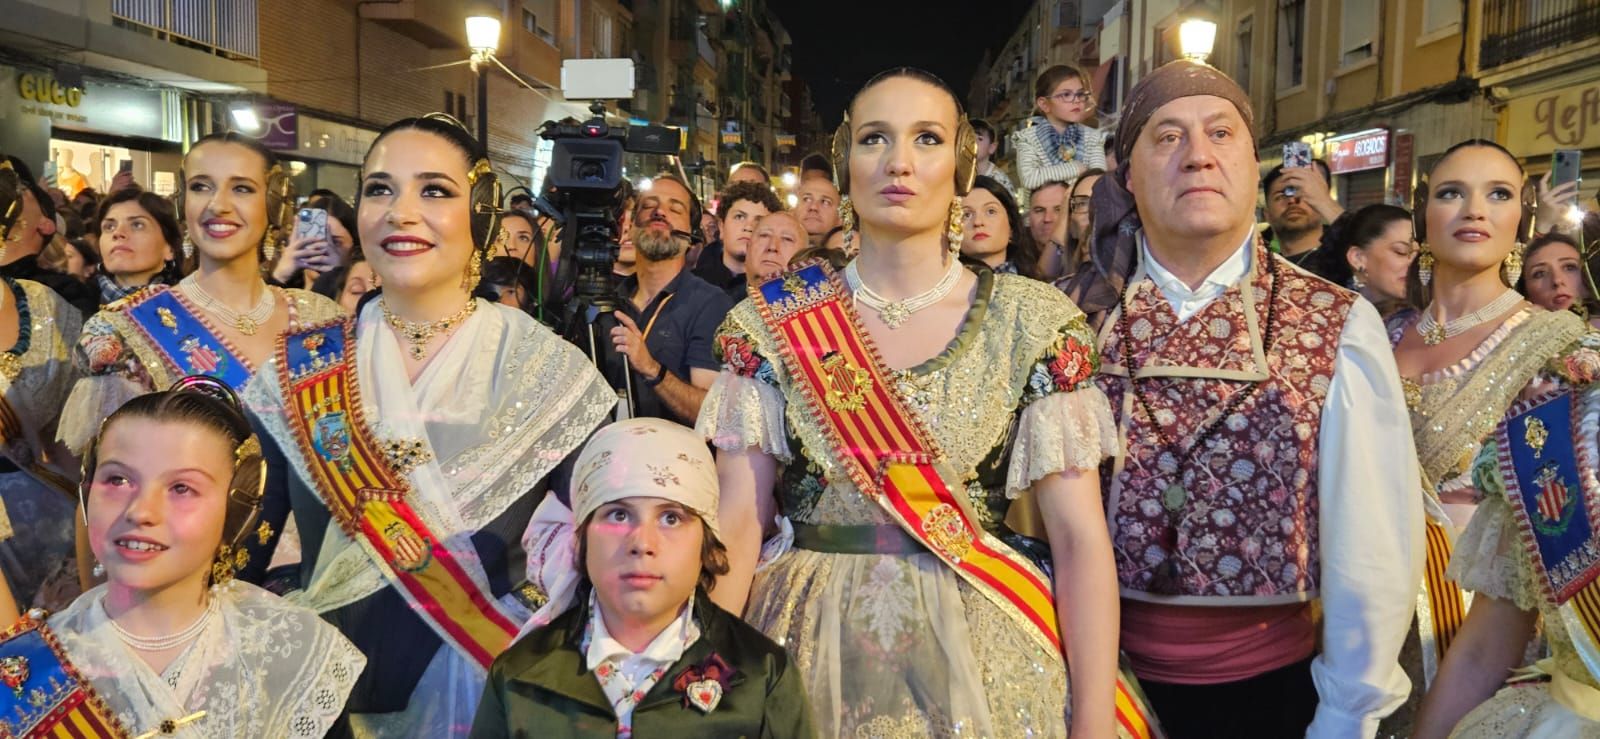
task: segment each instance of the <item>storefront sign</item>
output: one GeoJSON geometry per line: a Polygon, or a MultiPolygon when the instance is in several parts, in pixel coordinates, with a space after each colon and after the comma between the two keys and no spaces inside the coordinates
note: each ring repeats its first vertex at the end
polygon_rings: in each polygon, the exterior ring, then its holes
{"type": "MultiPolygon", "coordinates": [[[[295,137],[287,141],[291,146],[268,146],[282,152],[290,158],[300,157],[360,166],[365,155],[377,136],[377,132],[334,122],[302,114],[296,114],[294,122],[295,137]]],[[[265,128],[270,122],[270,115],[263,113],[261,117],[265,128]]]]}
{"type": "Polygon", "coordinates": [[[268,148],[277,150],[292,149],[297,146],[298,119],[296,106],[287,103],[270,102],[254,104],[262,128],[258,138],[268,148]]]}
{"type": "Polygon", "coordinates": [[[1600,147],[1600,79],[1549,92],[1527,96],[1510,101],[1501,114],[1501,139],[1512,152],[1521,157],[1547,155],[1557,148],[1583,149],[1600,147]]]}
{"type": "Polygon", "coordinates": [[[1388,163],[1389,145],[1389,132],[1385,129],[1376,129],[1329,139],[1325,142],[1330,170],[1335,174],[1342,174],[1386,167],[1388,163]]]}
{"type": "Polygon", "coordinates": [[[163,92],[157,89],[100,83],[89,80],[82,88],[64,86],[47,71],[16,70],[12,84],[0,90],[0,119],[12,113],[49,119],[53,126],[120,136],[130,136],[176,141],[165,126],[163,92]]]}
{"type": "Polygon", "coordinates": [[[795,134],[781,133],[776,134],[776,145],[781,148],[794,148],[797,144],[797,137],[795,134]]]}
{"type": "Polygon", "coordinates": [[[740,129],[740,125],[738,121],[730,120],[724,122],[721,134],[721,142],[723,146],[731,148],[739,146],[742,142],[742,135],[740,129]]]}
{"type": "Polygon", "coordinates": [[[1403,207],[1410,208],[1412,197],[1412,182],[1414,175],[1414,160],[1415,138],[1413,133],[1398,133],[1394,137],[1393,150],[1394,154],[1393,191],[1396,201],[1403,207]]]}

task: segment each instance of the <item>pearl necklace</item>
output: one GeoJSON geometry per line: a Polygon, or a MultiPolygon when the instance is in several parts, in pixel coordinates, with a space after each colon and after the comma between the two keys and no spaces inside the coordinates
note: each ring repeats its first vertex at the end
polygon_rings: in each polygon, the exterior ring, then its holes
{"type": "Polygon", "coordinates": [[[218,610],[217,599],[213,597],[209,602],[206,609],[194,623],[182,630],[168,636],[145,637],[134,634],[125,629],[113,619],[108,619],[121,640],[128,646],[138,651],[156,652],[168,650],[192,640],[200,634],[210,622],[211,618],[218,610]]]}
{"type": "Polygon", "coordinates": [[[415,360],[420,360],[425,356],[427,343],[437,334],[446,333],[454,326],[463,321],[475,311],[478,301],[469,296],[469,300],[461,310],[450,316],[436,321],[412,322],[401,318],[392,313],[383,298],[379,297],[380,307],[388,324],[410,344],[409,352],[415,360]]]}
{"type": "Polygon", "coordinates": [[[236,311],[207,293],[192,275],[181,280],[177,287],[200,308],[214,314],[224,322],[232,326],[243,335],[252,336],[256,333],[260,326],[270,320],[275,304],[271,289],[263,285],[260,298],[254,307],[243,313],[236,311]]]}
{"type": "Polygon", "coordinates": [[[1523,300],[1523,296],[1514,290],[1509,289],[1499,297],[1477,310],[1459,317],[1441,325],[1434,316],[1434,305],[1430,304],[1416,325],[1416,330],[1426,345],[1433,346],[1473,328],[1505,312],[1523,300]]]}
{"type": "Polygon", "coordinates": [[[858,260],[852,260],[845,270],[845,279],[851,290],[855,301],[874,310],[885,325],[892,330],[896,329],[913,314],[939,302],[949,295],[959,281],[962,270],[958,259],[952,258],[949,267],[943,277],[928,290],[899,301],[888,300],[864,284],[858,272],[858,260]]]}

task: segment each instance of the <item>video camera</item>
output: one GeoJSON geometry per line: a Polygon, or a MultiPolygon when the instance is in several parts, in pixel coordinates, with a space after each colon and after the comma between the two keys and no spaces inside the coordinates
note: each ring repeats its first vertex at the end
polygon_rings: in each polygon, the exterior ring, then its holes
{"type": "Polygon", "coordinates": [[[604,99],[632,98],[634,71],[632,59],[598,59],[594,60],[565,60],[562,71],[562,87],[567,99],[590,99],[592,118],[579,124],[546,121],[540,128],[539,137],[553,142],[551,163],[536,206],[563,225],[561,232],[562,254],[556,283],[574,286],[575,305],[591,305],[614,311],[617,300],[611,285],[612,270],[620,250],[618,229],[622,213],[622,153],[678,155],[682,136],[676,128],[661,126],[611,126],[605,121],[604,99]]]}

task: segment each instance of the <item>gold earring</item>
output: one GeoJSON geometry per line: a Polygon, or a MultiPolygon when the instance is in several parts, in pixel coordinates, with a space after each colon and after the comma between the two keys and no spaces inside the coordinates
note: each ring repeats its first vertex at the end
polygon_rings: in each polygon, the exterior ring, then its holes
{"type": "Polygon", "coordinates": [[[185,262],[189,261],[194,256],[195,246],[189,235],[185,233],[181,245],[182,255],[185,262]]]}
{"type": "Polygon", "coordinates": [[[854,231],[856,225],[855,214],[852,201],[848,195],[842,196],[838,206],[838,212],[842,229],[846,232],[854,231]]]}
{"type": "Polygon", "coordinates": [[[1435,259],[1431,251],[1426,244],[1422,244],[1420,248],[1420,253],[1418,257],[1418,275],[1419,281],[1423,287],[1428,287],[1431,282],[1435,259]]]}
{"type": "Polygon", "coordinates": [[[955,195],[952,199],[946,226],[946,233],[948,250],[952,254],[959,254],[963,239],[962,215],[963,201],[961,197],[955,195]]]}
{"type": "Polygon", "coordinates": [[[462,287],[470,296],[475,290],[478,285],[481,278],[481,261],[480,256],[475,249],[469,259],[466,272],[462,283],[462,287]]]}
{"type": "Polygon", "coordinates": [[[1523,266],[1523,259],[1522,254],[1525,245],[1519,241],[1514,248],[1507,256],[1502,264],[1503,276],[1508,285],[1515,286],[1520,279],[1523,266]]]}
{"type": "Polygon", "coordinates": [[[264,262],[269,265],[274,265],[278,251],[277,244],[277,228],[269,226],[262,242],[262,254],[264,262]]]}
{"type": "Polygon", "coordinates": [[[237,572],[243,569],[248,565],[250,557],[248,551],[242,546],[235,549],[226,544],[222,544],[219,548],[211,570],[211,588],[227,587],[234,579],[237,572]]]}

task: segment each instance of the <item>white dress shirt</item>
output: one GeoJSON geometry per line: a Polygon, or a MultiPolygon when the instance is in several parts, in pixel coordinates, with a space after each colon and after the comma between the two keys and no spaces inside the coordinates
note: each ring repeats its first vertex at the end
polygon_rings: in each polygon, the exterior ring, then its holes
{"type": "MultiPolygon", "coordinates": [[[[1340,335],[1333,377],[1320,418],[1318,477],[1321,602],[1323,606],[1322,650],[1310,667],[1320,698],[1307,738],[1374,737],[1379,721],[1405,702],[1412,686],[1397,659],[1409,630],[1424,562],[1424,518],[1418,464],[1408,411],[1388,335],[1376,310],[1367,300],[1356,299],[1340,335]]],[[[1244,245],[1193,290],[1155,260],[1141,237],[1141,249],[1146,271],[1183,321],[1190,318],[1250,273],[1254,232],[1244,245]]]]}
{"type": "Polygon", "coordinates": [[[644,684],[655,671],[678,661],[689,646],[699,639],[700,632],[692,617],[693,598],[684,605],[677,618],[658,634],[643,651],[635,653],[612,637],[607,629],[597,601],[591,592],[591,634],[586,656],[586,666],[591,672],[608,661],[616,666],[616,679],[601,682],[602,689],[612,704],[621,727],[631,727],[631,716],[636,703],[632,696],[636,688],[648,693],[653,684],[644,684]]]}

